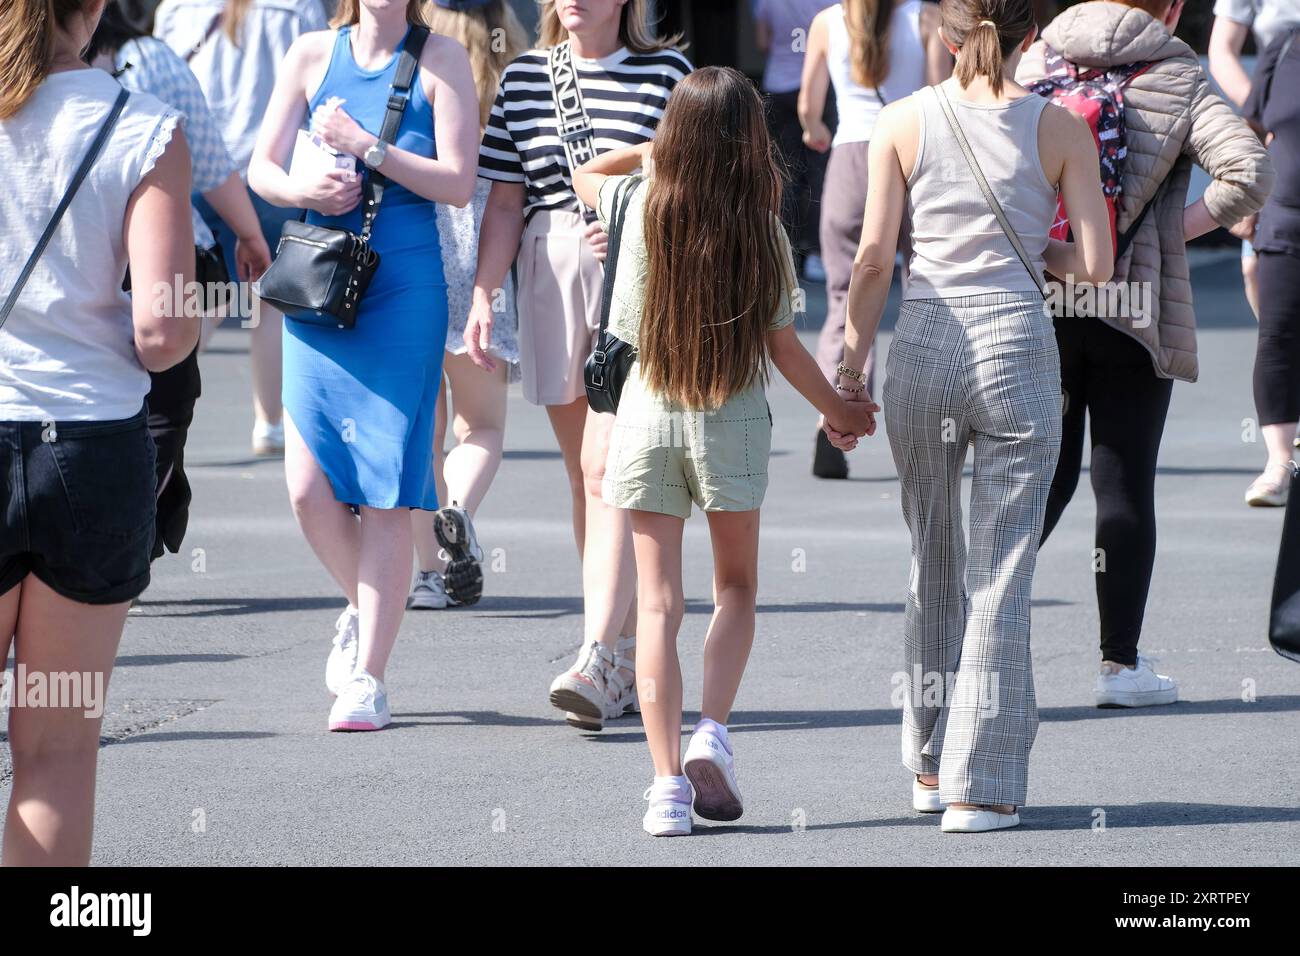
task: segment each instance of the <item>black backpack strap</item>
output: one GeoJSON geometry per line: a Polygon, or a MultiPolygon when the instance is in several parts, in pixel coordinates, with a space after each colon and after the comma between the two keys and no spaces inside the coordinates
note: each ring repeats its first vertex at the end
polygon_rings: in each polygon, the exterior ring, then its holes
{"type": "Polygon", "coordinates": [[[599,330],[600,334],[598,339],[595,353],[597,362],[603,363],[604,357],[602,348],[612,306],[612,300],[621,240],[626,213],[635,192],[644,181],[641,177],[633,176],[620,185],[621,192],[616,192],[611,207],[608,232],[609,236],[608,251],[604,272],[599,330]]]}
{"type": "Polygon", "coordinates": [[[30,277],[38,261],[50,242],[58,226],[89,172],[98,158],[117,123],[130,96],[129,90],[122,88],[75,173],[61,200],[48,222],[33,251],[26,262],[12,290],[0,308],[0,327],[2,327],[15,306],[20,294],[30,277]]]}
{"type": "MultiPolygon", "coordinates": [[[[388,100],[384,119],[379,136],[379,140],[390,145],[395,142],[410,96],[412,87],[418,75],[419,62],[423,48],[430,34],[428,28],[412,26],[405,37],[388,100]]],[[[364,210],[361,237],[364,241],[368,241],[389,179],[375,169],[369,169],[363,189],[364,210]]]]}

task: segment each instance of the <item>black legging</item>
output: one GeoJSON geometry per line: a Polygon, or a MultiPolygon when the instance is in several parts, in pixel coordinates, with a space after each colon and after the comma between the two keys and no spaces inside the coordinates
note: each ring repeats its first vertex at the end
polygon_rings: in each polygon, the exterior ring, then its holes
{"type": "Polygon", "coordinates": [[[1101,628],[1101,655],[1104,660],[1132,666],[1137,663],[1137,650],[1156,552],[1156,526],[1154,490],[1157,457],[1172,391],[1172,380],[1156,377],[1149,352],[1133,338],[1093,317],[1056,318],[1056,335],[1061,357],[1064,409],[1061,451],[1048,502],[1042,541],[1046,541],[1075,491],[1081,470],[1086,416],[1090,423],[1092,446],[1090,473],[1097,509],[1094,567],[1101,628]]]}
{"type": "Polygon", "coordinates": [[[1279,252],[1258,251],[1259,300],[1259,330],[1253,380],[1255,402],[1260,425],[1290,424],[1300,420],[1300,256],[1279,252]]]}

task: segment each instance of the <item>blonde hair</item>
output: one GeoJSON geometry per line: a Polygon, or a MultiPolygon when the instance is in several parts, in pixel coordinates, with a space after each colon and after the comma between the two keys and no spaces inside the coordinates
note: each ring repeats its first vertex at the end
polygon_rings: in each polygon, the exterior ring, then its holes
{"type": "MultiPolygon", "coordinates": [[[[619,34],[621,44],[634,53],[652,53],[681,46],[681,35],[665,38],[657,35],[649,18],[649,0],[627,0],[621,11],[619,34]]],[[[538,42],[539,48],[550,48],[566,41],[569,35],[560,20],[554,0],[538,0],[540,7],[538,42]]]]}
{"type": "Polygon", "coordinates": [[[23,107],[48,76],[54,58],[55,26],[63,26],[73,14],[83,9],[85,0],[10,0],[7,11],[0,18],[0,119],[10,118],[23,107]]]}
{"type": "Polygon", "coordinates": [[[231,43],[238,45],[240,34],[244,21],[256,0],[227,0],[221,15],[221,28],[231,43]]]}
{"type": "Polygon", "coordinates": [[[845,20],[850,42],[850,62],[852,79],[861,86],[872,87],[882,82],[889,73],[889,30],[892,20],[893,0],[844,0],[843,4],[845,20]]]}
{"type": "Polygon", "coordinates": [[[502,73],[507,65],[529,46],[527,33],[510,6],[503,0],[495,0],[485,6],[463,12],[454,11],[429,2],[425,9],[426,23],[432,31],[457,40],[468,51],[479,100],[480,127],[486,127],[502,73]]]}

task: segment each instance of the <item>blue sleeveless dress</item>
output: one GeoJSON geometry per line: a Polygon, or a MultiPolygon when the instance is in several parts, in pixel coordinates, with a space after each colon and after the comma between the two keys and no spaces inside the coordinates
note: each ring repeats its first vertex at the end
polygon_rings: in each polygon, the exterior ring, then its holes
{"type": "MultiPolygon", "coordinates": [[[[357,507],[434,509],[438,507],[432,461],[434,421],[448,321],[448,308],[434,203],[389,180],[372,233],[372,244],[380,257],[379,267],[360,307],[354,329],[344,330],[286,320],[284,327],[283,403],[340,501],[357,507]]],[[[330,64],[322,85],[309,102],[309,113],[333,95],[346,100],[342,108],[370,133],[378,136],[399,57],[378,72],[359,69],[352,54],[348,26],[339,28],[330,64]]],[[[435,157],[433,110],[416,78],[395,142],[396,147],[426,157],[435,157]]],[[[309,212],[308,222],[360,232],[361,207],[339,218],[309,212]]]]}

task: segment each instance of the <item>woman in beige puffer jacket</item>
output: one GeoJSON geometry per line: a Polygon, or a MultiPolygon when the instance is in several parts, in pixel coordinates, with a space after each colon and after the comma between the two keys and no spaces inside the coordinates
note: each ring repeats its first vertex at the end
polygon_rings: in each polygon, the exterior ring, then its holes
{"type": "Polygon", "coordinates": [[[1274,176],[1266,151],[1246,123],[1212,91],[1195,53],[1173,34],[1184,0],[1079,3],[1058,16],[1024,57],[1016,77],[1025,86],[1045,76],[1047,46],[1083,69],[1145,65],[1124,89],[1127,152],[1116,224],[1121,235],[1146,211],[1130,247],[1117,264],[1113,281],[1150,294],[1133,298],[1126,314],[1056,318],[1064,397],[1063,444],[1045,519],[1045,541],[1078,485],[1086,417],[1091,418],[1091,478],[1097,501],[1096,547],[1102,564],[1096,576],[1101,625],[1102,666],[1096,689],[1097,706],[1139,706],[1176,701],[1176,683],[1154,671],[1137,649],[1154,562],[1156,533],[1154,487],[1157,456],[1174,380],[1194,382],[1198,374],[1194,317],[1185,242],[1220,225],[1230,227],[1262,208],[1274,176]],[[1201,200],[1185,205],[1192,162],[1204,168],[1212,180],[1201,200]]]}

